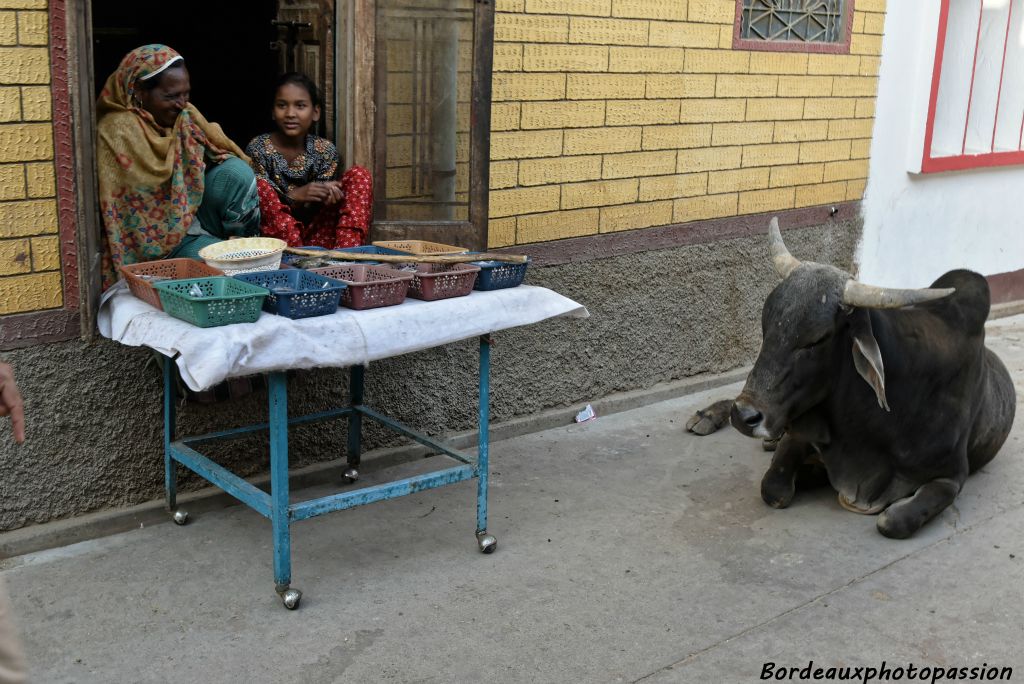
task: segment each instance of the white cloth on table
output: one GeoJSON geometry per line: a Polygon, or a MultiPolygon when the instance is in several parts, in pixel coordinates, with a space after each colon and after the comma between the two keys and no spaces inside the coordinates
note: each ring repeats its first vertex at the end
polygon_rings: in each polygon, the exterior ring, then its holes
{"type": "Polygon", "coordinates": [[[586,307],[546,288],[523,285],[513,288],[490,291],[474,291],[468,296],[428,302],[408,298],[402,305],[359,311],[343,308],[331,315],[295,320],[263,312],[257,322],[201,329],[156,309],[131,295],[126,289],[118,289],[105,298],[97,315],[101,335],[129,346],[146,346],[176,359],[183,380],[193,390],[202,391],[228,378],[275,371],[359,365],[382,359],[537,322],[557,316],[588,317],[586,307]]]}

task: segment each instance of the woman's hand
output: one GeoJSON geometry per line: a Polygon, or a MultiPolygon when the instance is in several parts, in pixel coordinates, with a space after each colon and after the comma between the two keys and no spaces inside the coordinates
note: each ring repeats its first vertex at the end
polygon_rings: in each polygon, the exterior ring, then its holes
{"type": "Polygon", "coordinates": [[[312,202],[330,205],[338,203],[342,200],[344,195],[339,182],[332,181],[330,182],[314,182],[294,189],[288,193],[288,197],[295,202],[308,203],[312,202]]]}

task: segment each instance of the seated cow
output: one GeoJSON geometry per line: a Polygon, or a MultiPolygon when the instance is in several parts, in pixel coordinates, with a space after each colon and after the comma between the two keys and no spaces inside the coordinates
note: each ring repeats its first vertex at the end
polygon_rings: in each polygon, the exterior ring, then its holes
{"type": "Polygon", "coordinates": [[[763,345],[740,395],[733,401],[718,402],[692,417],[686,428],[703,435],[715,431],[730,414],[732,425],[745,435],[779,443],[761,485],[762,498],[773,507],[787,507],[794,497],[798,473],[810,462],[821,462],[842,506],[857,513],[880,514],[876,527],[886,537],[907,538],[954,501],[968,475],[993,459],[1011,430],[1016,404],[1015,388],[1003,363],[984,343],[984,326],[990,307],[988,284],[981,275],[961,269],[944,274],[929,289],[907,290],[879,288],[858,283],[851,275],[831,266],[797,260],[786,250],[775,218],[769,230],[771,259],[783,280],[769,295],[762,312],[763,345]]]}

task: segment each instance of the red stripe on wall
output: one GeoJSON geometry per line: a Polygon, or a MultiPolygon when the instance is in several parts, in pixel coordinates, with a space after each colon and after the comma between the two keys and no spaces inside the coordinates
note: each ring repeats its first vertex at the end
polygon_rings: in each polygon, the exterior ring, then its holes
{"type": "Polygon", "coordinates": [[[989,284],[992,304],[1000,304],[1013,301],[1024,301],[1024,269],[1016,271],[991,275],[986,278],[989,284]]]}
{"type": "Polygon", "coordinates": [[[932,80],[929,101],[922,164],[922,171],[928,172],[927,167],[931,157],[938,93],[948,20],[949,0],[942,0],[937,33],[935,55],[933,65],[932,80]]]}

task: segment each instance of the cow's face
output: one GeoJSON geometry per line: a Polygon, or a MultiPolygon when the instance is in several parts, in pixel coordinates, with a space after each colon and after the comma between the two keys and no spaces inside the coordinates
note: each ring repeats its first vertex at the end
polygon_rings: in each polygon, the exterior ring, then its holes
{"type": "Polygon", "coordinates": [[[760,353],[741,393],[734,403],[731,419],[734,426],[748,436],[773,439],[780,437],[791,423],[827,397],[830,391],[838,353],[850,353],[855,371],[874,391],[880,408],[888,412],[883,361],[866,309],[888,309],[920,304],[948,296],[956,290],[949,288],[930,288],[907,290],[875,287],[854,281],[850,274],[833,267],[810,262],[802,263],[791,255],[783,242],[777,218],[772,218],[769,228],[769,250],[774,267],[784,281],[769,294],[762,313],[763,342],[760,353]]]}
{"type": "Polygon", "coordinates": [[[849,274],[830,266],[804,262],[777,286],[768,297],[762,311],[762,328],[763,340],[760,352],[743,390],[735,402],[731,418],[733,426],[746,435],[761,438],[778,438],[789,423],[825,399],[829,392],[838,335],[845,323],[842,302],[844,284],[852,278],[849,274]]]}

